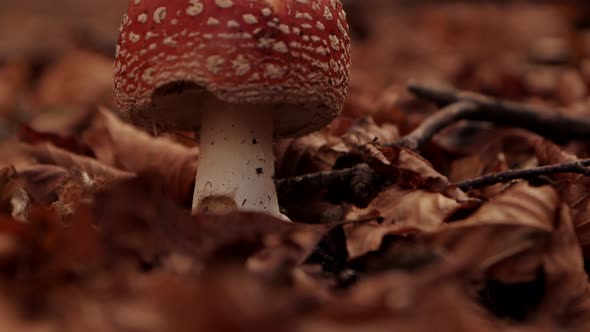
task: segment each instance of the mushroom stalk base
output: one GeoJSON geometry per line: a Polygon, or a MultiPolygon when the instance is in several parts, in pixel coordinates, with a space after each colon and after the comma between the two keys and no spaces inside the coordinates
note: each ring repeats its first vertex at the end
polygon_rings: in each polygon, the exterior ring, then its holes
{"type": "Polygon", "coordinates": [[[200,134],[200,148],[199,163],[196,177],[193,204],[193,213],[200,212],[222,213],[237,210],[264,212],[278,217],[282,217],[279,210],[274,179],[273,128],[273,111],[258,104],[258,109],[242,105],[224,105],[223,107],[203,113],[200,134]]]}

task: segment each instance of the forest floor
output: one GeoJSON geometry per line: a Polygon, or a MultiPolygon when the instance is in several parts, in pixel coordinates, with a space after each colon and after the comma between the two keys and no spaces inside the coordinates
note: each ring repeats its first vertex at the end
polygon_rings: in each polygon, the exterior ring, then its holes
{"type": "Polygon", "coordinates": [[[321,131],[301,137],[283,139],[275,145],[279,203],[293,223],[254,213],[190,216],[190,209],[199,151],[191,133],[159,133],[125,123],[117,115],[113,90],[113,57],[119,22],[128,2],[122,0],[84,1],[57,0],[34,4],[3,0],[0,5],[0,331],[401,331],[590,331],[590,288],[586,263],[590,256],[590,176],[590,82],[590,7],[577,2],[466,2],[419,4],[377,0],[345,1],[353,42],[351,88],[342,115],[321,131]]]}

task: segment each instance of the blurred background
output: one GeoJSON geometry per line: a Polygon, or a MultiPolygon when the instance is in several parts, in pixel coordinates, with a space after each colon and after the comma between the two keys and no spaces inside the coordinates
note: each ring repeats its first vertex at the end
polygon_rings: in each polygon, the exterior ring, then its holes
{"type": "MultiPolygon", "coordinates": [[[[561,106],[576,114],[587,112],[590,75],[590,4],[586,1],[407,1],[381,0],[345,0],[354,43],[353,70],[350,97],[344,115],[354,118],[362,114],[373,114],[377,121],[392,120],[392,108],[408,109],[404,103],[408,98],[402,86],[408,78],[441,82],[498,96],[561,106]]],[[[91,107],[99,104],[114,108],[111,73],[113,57],[120,19],[128,4],[128,0],[60,0],[44,1],[22,0],[0,0],[0,139],[10,138],[23,122],[39,130],[72,133],[76,129],[70,127],[91,107]]],[[[411,117],[404,123],[398,123],[402,132],[415,125],[411,117]]]]}

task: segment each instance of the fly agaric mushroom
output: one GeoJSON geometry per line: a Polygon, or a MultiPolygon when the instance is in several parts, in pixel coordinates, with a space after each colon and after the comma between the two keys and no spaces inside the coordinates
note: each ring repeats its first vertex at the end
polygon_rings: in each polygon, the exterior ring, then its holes
{"type": "Polygon", "coordinates": [[[200,158],[196,177],[193,211],[210,210],[218,206],[258,211],[280,216],[273,177],[274,171],[273,138],[305,134],[325,126],[341,111],[348,89],[350,66],[350,42],[345,14],[339,0],[132,0],[127,13],[123,18],[114,66],[116,99],[120,109],[132,121],[148,127],[155,125],[165,130],[200,130],[200,158]]]}

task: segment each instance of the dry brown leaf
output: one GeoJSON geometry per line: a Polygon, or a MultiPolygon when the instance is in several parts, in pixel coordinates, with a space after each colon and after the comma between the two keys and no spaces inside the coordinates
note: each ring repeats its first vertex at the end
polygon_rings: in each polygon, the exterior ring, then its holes
{"type": "MultiPolygon", "coordinates": [[[[558,328],[587,326],[590,307],[590,293],[580,248],[573,229],[570,211],[567,206],[555,201],[552,214],[544,214],[542,222],[532,222],[533,216],[520,215],[525,219],[521,224],[518,218],[496,215],[498,221],[474,215],[473,219],[480,219],[482,223],[458,222],[434,233],[419,235],[417,240],[424,244],[429,245],[444,258],[442,262],[455,263],[462,267],[465,278],[471,280],[472,293],[478,292],[482,303],[492,311],[512,315],[517,319],[535,322],[537,326],[550,326],[558,328]],[[532,284],[537,284],[535,292],[522,292],[532,284]],[[490,282],[503,285],[508,288],[490,288],[490,282]],[[510,291],[515,292],[507,297],[503,292],[510,291]],[[480,286],[473,281],[480,280],[480,286]]],[[[506,209],[516,209],[516,206],[505,206],[506,209]]],[[[544,192],[540,191],[537,196],[544,192]]],[[[510,196],[515,197],[513,192],[510,196]]]]}
{"type": "Polygon", "coordinates": [[[385,124],[381,126],[377,125],[371,117],[367,117],[356,121],[353,125],[342,138],[344,145],[348,148],[348,152],[357,152],[367,161],[374,159],[385,164],[390,164],[387,159],[379,149],[379,146],[383,145],[392,144],[400,138],[399,133],[396,126],[389,124],[385,124]]]}
{"type": "Polygon", "coordinates": [[[80,155],[91,156],[93,155],[89,148],[82,143],[74,136],[62,135],[46,132],[42,132],[34,129],[26,125],[21,125],[18,135],[21,142],[33,145],[44,143],[50,143],[57,147],[80,155]]]}
{"type": "Polygon", "coordinates": [[[346,221],[352,222],[346,226],[347,236],[347,245],[350,259],[355,258],[376,250],[380,247],[384,236],[392,234],[406,235],[424,232],[433,232],[442,226],[447,215],[460,206],[458,202],[439,193],[434,193],[421,190],[404,190],[394,186],[381,193],[364,209],[355,208],[346,217],[346,221]],[[354,221],[362,221],[368,219],[376,221],[365,222],[355,225],[354,221]]]}
{"type": "Polygon", "coordinates": [[[277,156],[277,178],[286,177],[308,173],[331,170],[339,158],[351,154],[360,155],[361,159],[368,161],[374,160],[386,164],[390,163],[379,149],[381,145],[393,143],[400,137],[396,127],[390,124],[378,125],[369,117],[354,121],[341,137],[333,136],[329,130],[325,130],[297,138],[284,139],[278,142],[275,147],[275,152],[277,156]]]}
{"type": "MultiPolygon", "coordinates": [[[[133,173],[121,171],[103,164],[96,160],[91,158],[80,156],[56,147],[50,144],[43,144],[35,145],[21,144],[16,147],[21,154],[31,159],[31,163],[59,166],[71,171],[76,171],[85,174],[91,179],[98,177],[114,180],[127,179],[133,176],[133,173]]],[[[17,165],[17,170],[20,168],[17,165]]]]}
{"type": "Polygon", "coordinates": [[[324,131],[321,131],[300,137],[283,139],[277,142],[274,147],[276,159],[276,178],[281,178],[322,171],[331,170],[337,158],[346,152],[341,145],[341,141],[337,138],[329,135],[324,131]]]}
{"type": "Polygon", "coordinates": [[[385,177],[389,183],[394,183],[403,188],[410,189],[422,189],[434,192],[439,192],[444,194],[459,201],[464,201],[468,200],[468,196],[462,191],[455,187],[449,182],[448,178],[440,173],[423,157],[414,152],[404,148],[394,147],[387,147],[382,149],[383,154],[391,162],[387,165],[380,163],[372,163],[371,165],[375,171],[385,177]]]}
{"type": "Polygon", "coordinates": [[[119,181],[135,177],[133,173],[120,171],[102,164],[94,159],[77,155],[48,144],[30,145],[21,143],[18,147],[20,154],[28,158],[29,162],[16,166],[23,179],[25,188],[36,202],[40,202],[48,204],[53,203],[55,208],[64,216],[68,216],[83,202],[90,200],[95,193],[108,187],[119,181]]]}
{"type": "Polygon", "coordinates": [[[555,215],[560,205],[560,199],[555,189],[549,186],[537,187],[533,187],[525,183],[519,183],[506,190],[500,194],[492,198],[484,204],[468,218],[454,223],[449,227],[462,227],[466,225],[501,224],[520,225],[532,227],[547,231],[551,231],[553,224],[555,215]]]}
{"type": "Polygon", "coordinates": [[[468,218],[450,224],[447,228],[480,227],[486,225],[505,225],[512,226],[523,231],[501,236],[491,236],[488,240],[487,254],[481,254],[478,265],[481,270],[492,274],[500,280],[515,282],[534,279],[536,271],[530,267],[540,265],[540,247],[546,243],[548,236],[552,230],[560,212],[561,202],[557,192],[551,186],[533,187],[525,183],[520,183],[499,194],[483,205],[468,218]]]}
{"type": "Polygon", "coordinates": [[[182,202],[187,201],[187,198],[192,198],[192,193],[197,166],[198,154],[198,148],[189,148],[164,137],[153,137],[142,131],[122,121],[107,109],[102,108],[97,113],[90,128],[83,135],[83,140],[94,152],[98,160],[106,165],[120,169],[126,172],[155,174],[166,187],[171,196],[182,202]]]}
{"type": "Polygon", "coordinates": [[[62,58],[48,69],[40,79],[35,98],[37,106],[42,109],[63,106],[77,106],[84,107],[93,105],[99,103],[106,103],[109,105],[114,105],[114,96],[112,86],[112,60],[106,57],[87,51],[73,51],[62,58]]]}
{"type": "Polygon", "coordinates": [[[29,196],[25,189],[25,181],[23,177],[19,175],[14,167],[7,167],[0,170],[0,208],[2,212],[11,215],[15,220],[26,221],[31,208],[31,204],[29,196]]]}
{"type": "Polygon", "coordinates": [[[262,274],[284,272],[283,269],[301,264],[311,253],[318,243],[333,227],[329,225],[310,225],[285,222],[268,215],[251,213],[237,213],[225,215],[199,215],[191,217],[188,212],[178,207],[163,194],[150,178],[141,177],[119,184],[108,192],[100,193],[93,204],[96,221],[101,228],[109,247],[122,257],[126,257],[131,253],[136,253],[133,258],[141,257],[150,262],[159,256],[174,253],[190,258],[196,271],[210,265],[220,265],[237,262],[246,264],[248,268],[262,274]]]}
{"type": "Polygon", "coordinates": [[[4,299],[0,300],[0,329],[4,331],[38,332],[56,332],[60,330],[56,325],[51,322],[45,321],[32,321],[22,317],[14,307],[9,302],[4,299]]]}
{"type": "Polygon", "coordinates": [[[7,117],[13,115],[14,109],[19,101],[24,95],[26,90],[27,78],[30,73],[30,67],[24,61],[18,61],[4,65],[0,65],[0,115],[7,117]]]}
{"type": "MultiPolygon", "coordinates": [[[[573,220],[579,240],[584,250],[586,257],[590,252],[590,195],[589,191],[590,185],[590,179],[584,175],[576,174],[566,174],[557,174],[550,176],[554,181],[554,185],[558,190],[562,199],[570,206],[573,216],[573,220]]],[[[536,148],[536,153],[539,164],[544,165],[555,164],[573,161],[579,158],[566,152],[553,143],[544,140],[537,143],[536,148]]]]}
{"type": "Polygon", "coordinates": [[[438,266],[418,273],[391,272],[365,279],[352,289],[337,297],[322,308],[319,313],[301,321],[298,331],[355,331],[359,330],[382,331],[470,331],[497,331],[500,325],[465,294],[458,275],[458,271],[438,266]]]}
{"type": "Polygon", "coordinates": [[[549,317],[562,324],[563,328],[581,331],[589,330],[590,326],[590,286],[584,266],[584,261],[569,207],[564,206],[561,210],[548,248],[543,252],[542,261],[547,285],[545,299],[539,311],[538,319],[542,321],[549,317]]]}
{"type": "Polygon", "coordinates": [[[19,166],[19,174],[24,180],[24,185],[25,191],[29,194],[33,201],[39,203],[39,202],[48,204],[54,201],[56,197],[56,191],[61,185],[69,173],[66,168],[53,165],[40,165],[37,164],[33,165],[19,166]]]}

